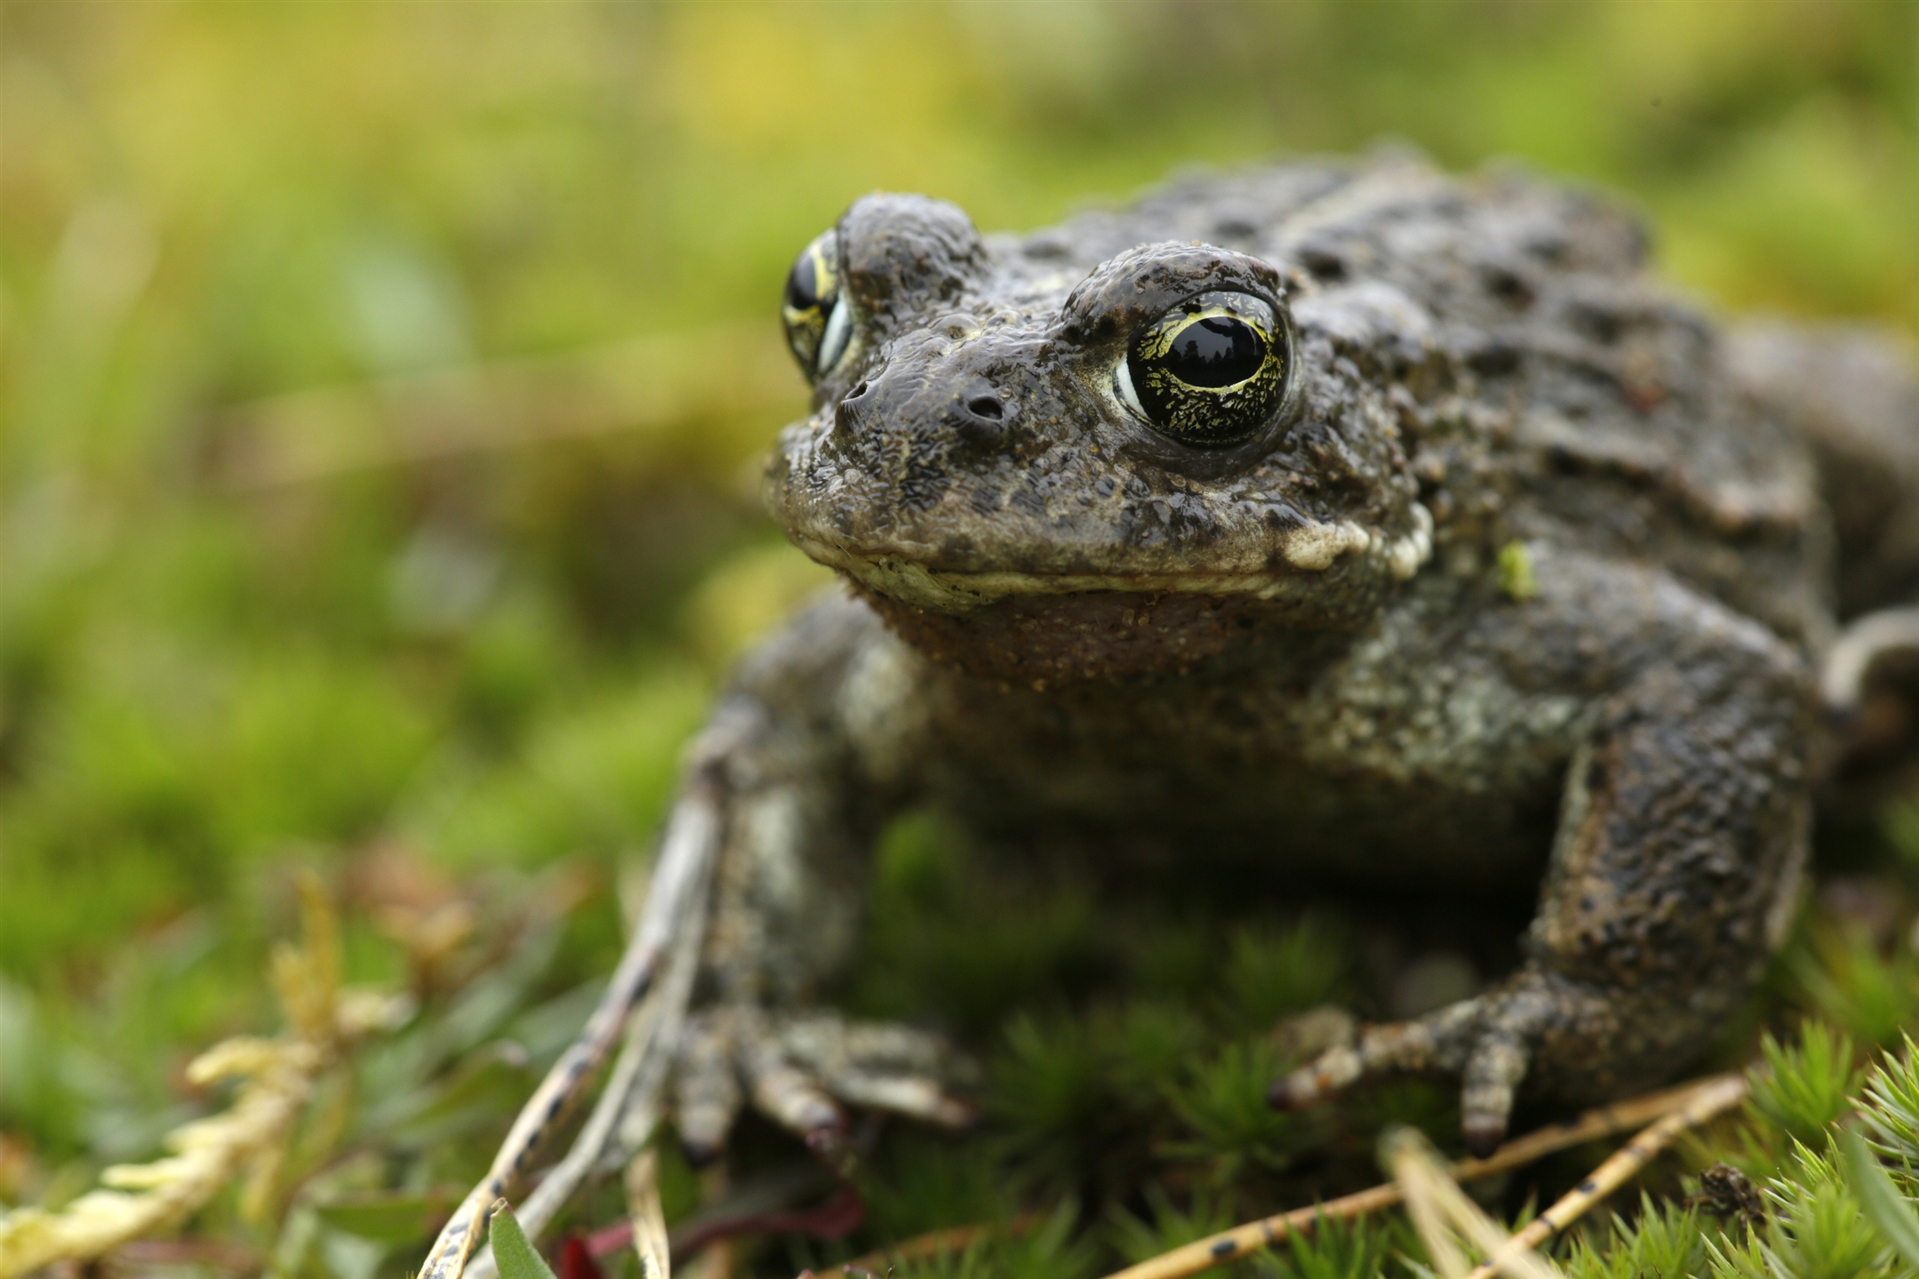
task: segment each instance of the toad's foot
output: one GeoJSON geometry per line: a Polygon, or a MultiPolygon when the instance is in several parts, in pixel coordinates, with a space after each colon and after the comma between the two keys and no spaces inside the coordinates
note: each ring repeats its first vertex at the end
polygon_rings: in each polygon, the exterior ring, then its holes
{"type": "Polygon", "coordinates": [[[729,1131],[748,1097],[758,1110],[797,1135],[831,1164],[842,1162],[846,1124],[840,1102],[888,1110],[950,1128],[970,1123],[973,1109],[946,1091],[943,1080],[967,1078],[972,1068],[939,1036],[902,1026],[851,1022],[830,1011],[783,1012],[742,1005],[728,1005],[707,1009],[688,1023],[676,1077],[676,1114],[682,1141],[695,1163],[709,1161],[722,1151],[729,1131]]]}
{"type": "Polygon", "coordinates": [[[1614,1055],[1620,1019],[1611,1001],[1595,990],[1528,969],[1499,990],[1459,1002],[1415,1020],[1365,1028],[1354,1043],[1334,1047],[1274,1084],[1268,1096],[1274,1105],[1294,1110],[1328,1098],[1362,1081],[1386,1075],[1415,1072],[1458,1073],[1462,1078],[1462,1126],[1467,1146],[1476,1156],[1490,1153],[1505,1136],[1516,1089],[1533,1065],[1548,1065],[1554,1078],[1595,1079],[1614,1055]]]}

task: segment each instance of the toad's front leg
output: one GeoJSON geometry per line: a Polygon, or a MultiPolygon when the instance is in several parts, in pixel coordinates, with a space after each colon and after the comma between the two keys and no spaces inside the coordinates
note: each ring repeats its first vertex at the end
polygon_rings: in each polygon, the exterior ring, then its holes
{"type": "Polygon", "coordinates": [[[1771,633],[1655,573],[1565,561],[1529,625],[1531,653],[1508,647],[1508,662],[1535,663],[1575,653],[1612,687],[1594,700],[1587,727],[1567,771],[1550,867],[1522,969],[1502,987],[1412,1022],[1374,1027],[1274,1085],[1276,1104],[1304,1105],[1368,1076],[1410,1070],[1458,1072],[1463,1080],[1463,1122],[1469,1147],[1483,1154],[1503,1137],[1518,1084],[1567,1100],[1597,1100],[1661,1081],[1699,1053],[1747,995],[1788,924],[1808,843],[1811,698],[1803,662],[1771,633]],[[1579,617],[1607,619],[1610,633],[1581,641],[1574,632],[1579,617]]]}
{"type": "Polygon", "coordinates": [[[864,605],[837,598],[813,608],[751,658],[692,751],[687,783],[711,788],[720,813],[721,843],[698,984],[675,1075],[675,1113],[682,1140],[695,1158],[717,1154],[741,1108],[749,1103],[817,1148],[832,1145],[845,1127],[840,1102],[897,1110],[947,1125],[962,1122],[968,1112],[939,1087],[954,1058],[938,1038],[909,1028],[857,1024],[811,1006],[819,984],[843,966],[851,950],[863,900],[867,855],[874,833],[892,806],[912,793],[917,742],[912,732],[913,666],[864,605]]]}

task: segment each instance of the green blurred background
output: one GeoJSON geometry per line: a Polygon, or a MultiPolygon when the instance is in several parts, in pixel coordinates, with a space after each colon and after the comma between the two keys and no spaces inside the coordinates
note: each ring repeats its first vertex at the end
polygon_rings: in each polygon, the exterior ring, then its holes
{"type": "MultiPolygon", "coordinates": [[[[1616,190],[1654,222],[1664,271],[1718,308],[1873,316],[1919,331],[1919,5],[1911,3],[1186,3],[151,3],[0,4],[0,1126],[85,1145],[83,1110],[122,1095],[128,1116],[178,1088],[159,1064],[131,1068],[126,1086],[73,1094],[6,1056],[36,1026],[99,1024],[94,1046],[191,1043],[261,1016],[260,939],[286,927],[288,866],[321,865],[368,909],[430,902],[465,883],[613,885],[656,821],[678,750],[731,657],[822,576],[782,544],[756,505],[756,457],[804,399],[777,332],[776,294],[793,254],[852,199],[874,188],[921,190],[961,203],[985,229],[1030,227],[1150,184],[1172,168],[1407,139],[1455,168],[1504,159],[1616,190]]],[[[576,946],[583,981],[617,944],[614,893],[597,894],[576,946]]],[[[105,1142],[138,1150],[150,1123],[105,1142]]]]}

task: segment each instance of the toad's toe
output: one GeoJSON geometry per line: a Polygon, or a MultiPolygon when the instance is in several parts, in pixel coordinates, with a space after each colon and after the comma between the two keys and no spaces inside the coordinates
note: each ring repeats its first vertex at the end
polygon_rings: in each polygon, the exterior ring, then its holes
{"type": "Polygon", "coordinates": [[[1290,1109],[1315,1104],[1369,1079],[1408,1073],[1458,1074],[1462,1082],[1462,1127],[1467,1146],[1476,1156],[1491,1152],[1505,1137],[1516,1094],[1549,1030],[1562,1056],[1570,1044],[1595,1063],[1605,1060],[1607,1044],[1584,1029],[1597,1023],[1587,1014],[1596,997],[1589,993],[1529,971],[1499,990],[1459,1002],[1412,1021],[1365,1028],[1355,1044],[1332,1047],[1309,1064],[1275,1082],[1268,1095],[1274,1105],[1290,1109]]]}
{"type": "Polygon", "coordinates": [[[689,1028],[680,1056],[676,1092],[679,1128],[690,1157],[709,1160],[723,1149],[726,1135],[746,1100],[836,1166],[843,1163],[846,1120],[841,1103],[890,1111],[942,1126],[957,1127],[972,1121],[973,1109],[946,1089],[945,1080],[968,1077],[970,1065],[938,1036],[904,1027],[850,1022],[832,1012],[778,1013],[747,1007],[726,1007],[703,1012],[689,1028]]]}

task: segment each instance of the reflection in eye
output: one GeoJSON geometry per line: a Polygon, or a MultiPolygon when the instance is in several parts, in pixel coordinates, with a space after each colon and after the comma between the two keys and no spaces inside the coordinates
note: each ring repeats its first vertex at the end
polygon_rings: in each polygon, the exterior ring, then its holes
{"type": "Polygon", "coordinates": [[[1234,443],[1253,435],[1270,420],[1282,401],[1290,362],[1285,330],[1271,304],[1255,296],[1236,292],[1214,292],[1197,296],[1164,313],[1137,336],[1115,379],[1123,398],[1160,432],[1185,443],[1203,446],[1234,443]]]}
{"type": "Polygon", "coordinates": [[[822,377],[837,365],[847,346],[851,333],[851,315],[847,298],[842,293],[834,302],[826,323],[817,358],[818,374],[822,377]]]}
{"type": "Polygon", "coordinates": [[[1231,316],[1207,316],[1191,321],[1173,337],[1163,367],[1176,378],[1194,387],[1221,388],[1243,381],[1257,373],[1264,358],[1264,348],[1257,333],[1243,321],[1231,316]]]}

